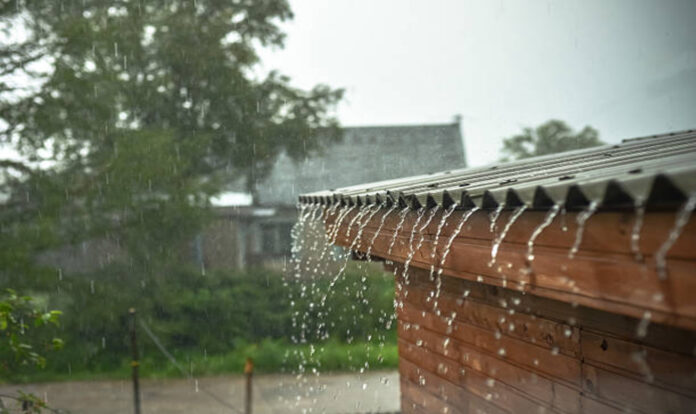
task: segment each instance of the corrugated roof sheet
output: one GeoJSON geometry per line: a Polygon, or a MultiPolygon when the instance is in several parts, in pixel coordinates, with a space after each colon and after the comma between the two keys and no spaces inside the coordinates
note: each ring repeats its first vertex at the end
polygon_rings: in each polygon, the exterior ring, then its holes
{"type": "Polygon", "coordinates": [[[395,203],[416,208],[440,205],[447,208],[455,202],[462,207],[496,208],[500,205],[511,208],[525,204],[531,208],[546,209],[556,204],[564,204],[568,209],[583,208],[595,200],[603,208],[632,207],[639,203],[651,206],[666,206],[677,205],[696,192],[696,130],[686,131],[625,140],[619,144],[602,146],[476,168],[453,170],[311,193],[300,196],[300,202],[307,203],[358,205],[381,203],[391,205],[395,203]]]}

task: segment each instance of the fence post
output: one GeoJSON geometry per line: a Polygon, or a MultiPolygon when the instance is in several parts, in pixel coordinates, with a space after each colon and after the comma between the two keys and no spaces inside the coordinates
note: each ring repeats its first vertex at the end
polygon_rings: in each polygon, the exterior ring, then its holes
{"type": "Polygon", "coordinates": [[[246,377],[246,385],[245,408],[245,414],[252,414],[252,381],[254,366],[252,358],[247,358],[245,364],[244,368],[244,372],[246,377]]]}
{"type": "Polygon", "coordinates": [[[134,410],[135,414],[141,414],[140,392],[139,385],[139,358],[137,345],[136,322],[136,312],[135,308],[129,308],[130,320],[130,334],[132,354],[132,359],[131,363],[132,369],[132,377],[134,396],[134,410]]]}

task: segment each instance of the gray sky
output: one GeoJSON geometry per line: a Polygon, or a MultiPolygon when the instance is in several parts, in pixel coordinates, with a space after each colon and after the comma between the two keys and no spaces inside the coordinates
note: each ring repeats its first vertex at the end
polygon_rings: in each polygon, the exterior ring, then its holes
{"type": "Polygon", "coordinates": [[[516,133],[524,126],[534,126],[551,118],[563,119],[576,129],[588,124],[598,129],[603,140],[613,143],[631,137],[696,127],[696,1],[525,1],[401,0],[291,0],[296,18],[284,26],[288,35],[285,49],[264,52],[264,68],[276,68],[293,78],[296,85],[308,88],[319,82],[347,89],[347,100],[338,109],[339,120],[346,125],[445,122],[462,113],[468,164],[479,165],[497,160],[502,138],[516,133]]]}

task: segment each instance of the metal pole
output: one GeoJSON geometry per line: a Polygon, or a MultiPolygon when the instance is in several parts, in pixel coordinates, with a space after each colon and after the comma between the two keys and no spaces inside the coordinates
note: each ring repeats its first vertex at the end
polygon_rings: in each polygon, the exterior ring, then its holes
{"type": "Polygon", "coordinates": [[[245,409],[245,414],[252,414],[252,381],[254,366],[252,358],[247,358],[245,364],[244,368],[244,372],[246,377],[246,386],[245,409]]]}
{"type": "Polygon", "coordinates": [[[130,320],[130,331],[132,354],[132,360],[131,364],[132,368],[132,375],[134,398],[134,410],[135,414],[141,414],[140,390],[139,383],[139,359],[137,343],[136,326],[136,313],[135,308],[129,308],[130,320]]]}

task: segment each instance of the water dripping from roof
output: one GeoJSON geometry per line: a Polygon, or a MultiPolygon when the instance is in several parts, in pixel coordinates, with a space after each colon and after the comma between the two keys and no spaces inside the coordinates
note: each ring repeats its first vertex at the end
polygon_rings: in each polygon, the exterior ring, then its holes
{"type": "Polygon", "coordinates": [[[630,241],[630,246],[631,250],[634,255],[636,261],[642,262],[644,258],[640,250],[640,235],[644,220],[645,214],[645,206],[642,200],[638,199],[635,204],[635,219],[632,227],[630,241]]]}
{"type": "Polygon", "coordinates": [[[580,213],[578,215],[576,219],[577,223],[577,227],[575,240],[573,245],[570,250],[568,256],[569,259],[573,259],[577,253],[582,242],[585,226],[587,221],[596,211],[598,207],[598,203],[596,200],[592,200],[586,209],[580,213]]]}
{"type": "Polygon", "coordinates": [[[527,252],[526,257],[528,269],[531,270],[531,264],[534,259],[534,244],[536,240],[547,227],[552,223],[554,219],[558,214],[561,208],[560,204],[556,202],[547,213],[543,221],[535,228],[527,242],[527,252]]]}
{"type": "MultiPolygon", "coordinates": [[[[448,219],[455,210],[457,206],[457,203],[454,203],[450,208],[446,210],[442,216],[437,228],[433,244],[431,255],[431,259],[435,259],[437,252],[437,247],[439,243],[439,239],[441,232],[445,225],[448,219]]],[[[435,270],[434,260],[430,267],[429,280],[433,282],[433,278],[435,270]]]]}
{"type": "Polygon", "coordinates": [[[696,193],[693,193],[687,200],[676,215],[675,222],[666,239],[655,254],[656,267],[659,279],[661,280],[665,280],[667,276],[667,268],[666,257],[668,252],[677,240],[688,222],[693,211],[696,206],[696,193]]]}
{"type": "Polygon", "coordinates": [[[441,314],[438,308],[438,300],[441,291],[442,275],[447,258],[450,252],[454,240],[460,233],[466,223],[475,211],[479,210],[479,207],[473,207],[473,208],[463,213],[459,223],[452,234],[450,236],[448,240],[439,263],[436,279],[436,288],[433,305],[433,309],[437,315],[441,314]]]}
{"type": "MultiPolygon", "coordinates": [[[[420,235],[419,239],[415,247],[409,242],[409,253],[406,260],[404,264],[404,269],[402,273],[406,283],[408,284],[408,272],[409,266],[415,254],[421,247],[424,241],[425,237],[424,231],[430,224],[435,215],[439,209],[438,205],[432,208],[428,218],[425,223],[418,231],[420,235]]],[[[416,229],[420,220],[417,220],[413,228],[412,233],[412,237],[416,229]]],[[[419,218],[423,218],[423,214],[420,214],[419,218]]]]}
{"type": "Polygon", "coordinates": [[[489,231],[492,233],[496,232],[495,231],[497,221],[504,207],[504,204],[500,203],[497,207],[489,216],[490,224],[489,231]]]}
{"type": "Polygon", "coordinates": [[[509,231],[512,226],[524,212],[527,208],[527,205],[523,205],[516,208],[511,216],[500,234],[495,238],[491,248],[491,259],[487,266],[492,267],[495,263],[499,248],[506,235],[509,231]]]}
{"type": "Polygon", "coordinates": [[[395,211],[399,207],[396,205],[394,205],[382,215],[380,223],[378,227],[371,240],[366,253],[367,260],[371,262],[371,252],[375,241],[384,226],[386,219],[389,215],[395,211]]]}
{"type": "Polygon", "coordinates": [[[392,236],[391,240],[387,253],[391,254],[392,251],[399,232],[403,226],[406,216],[411,208],[407,207],[406,207],[399,213],[400,219],[396,227],[392,236]]]}

